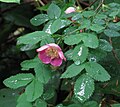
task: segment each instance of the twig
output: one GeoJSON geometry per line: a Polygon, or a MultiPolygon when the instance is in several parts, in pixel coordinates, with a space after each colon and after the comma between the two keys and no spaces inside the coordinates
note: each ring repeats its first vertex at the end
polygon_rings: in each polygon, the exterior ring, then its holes
{"type": "Polygon", "coordinates": [[[42,6],[46,5],[41,1],[43,0],[39,0],[39,1],[42,6]]]}
{"type": "MultiPolygon", "coordinates": [[[[117,55],[114,49],[112,49],[113,56],[114,56],[118,63],[119,64],[120,64],[120,60],[117,55]]],[[[109,40],[109,41],[112,46],[112,41],[110,37],[109,40]]]]}
{"type": "Polygon", "coordinates": [[[101,7],[104,2],[104,0],[101,0],[101,2],[98,6],[95,11],[96,11],[101,7]]]}
{"type": "Polygon", "coordinates": [[[99,0],[94,0],[94,1],[90,3],[89,7],[90,7],[98,1],[99,0]]]}

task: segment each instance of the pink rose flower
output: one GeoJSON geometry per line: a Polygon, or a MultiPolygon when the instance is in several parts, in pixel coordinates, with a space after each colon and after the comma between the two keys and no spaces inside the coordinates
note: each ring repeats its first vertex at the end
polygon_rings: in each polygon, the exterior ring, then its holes
{"type": "Polygon", "coordinates": [[[62,64],[62,60],[65,60],[66,62],[66,58],[65,58],[63,53],[61,49],[58,45],[54,43],[50,43],[50,44],[45,45],[37,49],[39,59],[44,63],[46,64],[50,64],[49,63],[54,66],[60,66],[62,64]]]}
{"type": "Polygon", "coordinates": [[[68,7],[65,11],[66,14],[68,14],[76,11],[77,10],[73,7],[68,7]]]}

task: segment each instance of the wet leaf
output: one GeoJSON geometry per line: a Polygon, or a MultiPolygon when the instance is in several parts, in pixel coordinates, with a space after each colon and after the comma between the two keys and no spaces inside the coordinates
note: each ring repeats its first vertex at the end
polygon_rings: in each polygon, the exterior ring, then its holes
{"type": "Polygon", "coordinates": [[[86,19],[82,19],[81,21],[80,19],[80,23],[79,21],[80,25],[79,29],[85,29],[83,28],[89,29],[91,22],[90,20],[86,19]]]}
{"type": "Polygon", "coordinates": [[[79,77],[76,81],[74,88],[74,93],[77,99],[82,103],[86,101],[86,100],[90,98],[90,97],[93,93],[94,89],[94,81],[90,76],[83,74],[83,75],[79,77]]]}
{"type": "Polygon", "coordinates": [[[79,34],[75,34],[77,35],[71,35],[64,38],[64,43],[68,45],[74,45],[80,43],[81,39],[81,35],[79,34]]]}
{"type": "Polygon", "coordinates": [[[83,103],[83,107],[99,107],[98,103],[95,101],[89,101],[84,104],[83,103]]]}
{"type": "Polygon", "coordinates": [[[74,61],[80,61],[80,63],[83,63],[86,59],[88,55],[88,48],[83,45],[78,45],[74,48],[72,58],[74,61]]]}
{"type": "Polygon", "coordinates": [[[82,14],[81,13],[77,13],[79,14],[73,15],[72,20],[77,20],[82,18],[82,14]]]}
{"type": "Polygon", "coordinates": [[[44,65],[45,64],[40,63],[38,64],[37,64],[35,68],[34,68],[36,76],[36,77],[38,80],[39,81],[43,83],[47,83],[51,77],[52,75],[51,74],[51,70],[44,65]]]}
{"type": "Polygon", "coordinates": [[[19,93],[21,90],[20,89],[14,90],[6,88],[4,88],[0,90],[0,107],[15,107],[16,105],[17,99],[19,95],[19,93]]]}
{"type": "Polygon", "coordinates": [[[98,41],[97,35],[88,33],[81,33],[82,38],[82,42],[83,41],[85,46],[88,47],[93,48],[97,48],[99,44],[99,39],[98,41]]]}
{"type": "Polygon", "coordinates": [[[92,24],[92,26],[90,26],[90,28],[93,32],[94,31],[98,33],[105,29],[106,28],[102,26],[97,24],[92,24]]]}
{"type": "Polygon", "coordinates": [[[26,60],[24,61],[20,64],[22,68],[21,70],[28,70],[32,68],[35,68],[38,64],[39,62],[40,64],[40,60],[37,58],[33,58],[35,59],[26,60]]]}
{"type": "Polygon", "coordinates": [[[18,103],[16,107],[33,107],[32,104],[33,103],[27,102],[20,102],[22,103],[18,103]]]}
{"type": "Polygon", "coordinates": [[[110,52],[111,52],[113,47],[112,46],[109,42],[103,39],[100,39],[100,41],[99,48],[105,51],[110,52]]]}
{"type": "Polygon", "coordinates": [[[94,15],[96,13],[93,11],[84,11],[82,14],[83,16],[88,18],[94,15]]]}
{"type": "Polygon", "coordinates": [[[61,10],[56,4],[52,3],[49,7],[47,13],[49,17],[49,18],[54,19],[55,19],[59,18],[61,14],[61,10]]]}
{"type": "Polygon", "coordinates": [[[16,89],[20,87],[25,86],[29,83],[34,79],[34,76],[30,73],[26,73],[28,74],[18,74],[14,76],[12,76],[4,80],[3,82],[7,87],[11,88],[16,89]]]}
{"type": "Polygon", "coordinates": [[[52,88],[48,88],[50,89],[46,89],[46,90],[42,96],[42,97],[44,100],[48,100],[52,98],[53,96],[54,98],[55,92],[56,91],[52,88]]]}
{"type": "Polygon", "coordinates": [[[35,26],[38,26],[44,23],[49,20],[49,18],[47,14],[41,14],[37,15],[30,20],[31,24],[35,26]]]}
{"type": "Polygon", "coordinates": [[[31,102],[34,101],[42,95],[43,91],[43,84],[40,82],[36,80],[32,81],[27,87],[26,86],[25,93],[27,97],[27,101],[31,102]]]}
{"type": "Polygon", "coordinates": [[[51,30],[51,32],[52,34],[58,31],[58,30],[63,28],[69,25],[70,23],[71,25],[71,21],[62,19],[56,19],[52,24],[50,28],[51,30]]]}
{"type": "Polygon", "coordinates": [[[110,80],[110,76],[106,70],[99,64],[95,62],[88,62],[87,64],[86,62],[85,68],[88,74],[89,75],[96,80],[99,81],[103,82],[106,81],[110,80]]]}
{"type": "Polygon", "coordinates": [[[47,103],[43,100],[39,99],[35,102],[36,107],[47,107],[47,103]]]}
{"type": "Polygon", "coordinates": [[[104,34],[109,37],[119,37],[120,35],[120,33],[114,30],[109,29],[105,29],[107,30],[104,30],[104,34]]]}
{"type": "Polygon", "coordinates": [[[62,74],[61,78],[69,78],[73,77],[77,75],[84,69],[85,65],[84,64],[78,65],[73,64],[69,66],[66,71],[62,74]]]}
{"type": "Polygon", "coordinates": [[[36,31],[25,35],[18,38],[17,44],[29,44],[33,45],[48,37],[51,36],[43,31],[36,31]]]}

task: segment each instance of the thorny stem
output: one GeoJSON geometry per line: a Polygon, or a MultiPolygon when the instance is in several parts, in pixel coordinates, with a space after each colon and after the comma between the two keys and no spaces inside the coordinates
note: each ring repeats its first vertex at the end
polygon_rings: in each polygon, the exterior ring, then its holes
{"type": "MultiPolygon", "coordinates": [[[[113,55],[117,61],[118,63],[119,64],[120,64],[120,60],[117,55],[114,49],[112,51],[113,55]]],[[[112,40],[113,39],[109,38],[109,41],[112,46],[112,40]]]]}

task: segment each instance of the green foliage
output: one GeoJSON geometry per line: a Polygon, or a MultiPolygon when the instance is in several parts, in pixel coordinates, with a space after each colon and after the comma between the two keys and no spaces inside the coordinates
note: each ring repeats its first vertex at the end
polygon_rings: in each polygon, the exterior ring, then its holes
{"type": "Polygon", "coordinates": [[[27,101],[31,102],[34,101],[42,95],[43,91],[43,84],[37,80],[34,80],[26,87],[25,92],[25,93],[27,97],[27,101]]]}
{"type": "Polygon", "coordinates": [[[113,104],[112,107],[119,107],[120,105],[120,104],[113,104]]]}
{"type": "Polygon", "coordinates": [[[69,78],[73,77],[77,75],[84,69],[85,65],[86,64],[77,65],[73,64],[69,66],[66,71],[62,74],[61,78],[69,78]]]}
{"type": "Polygon", "coordinates": [[[75,84],[74,91],[74,93],[76,97],[80,102],[84,102],[85,101],[93,94],[94,90],[94,80],[92,78],[85,74],[84,74],[78,78],[75,84]]]}
{"type": "Polygon", "coordinates": [[[18,74],[14,76],[12,76],[4,80],[3,82],[7,87],[11,88],[16,89],[20,87],[25,86],[29,83],[34,79],[34,76],[30,73],[26,73],[28,74],[18,74]]]}
{"type": "Polygon", "coordinates": [[[49,18],[47,14],[40,14],[36,16],[31,19],[30,21],[32,25],[37,26],[42,24],[49,20],[49,18]]]}
{"type": "MultiPolygon", "coordinates": [[[[33,73],[23,73],[12,76],[3,81],[6,86],[10,88],[16,89],[24,86],[24,90],[17,100],[17,107],[33,107],[31,106],[40,107],[47,107],[54,106],[58,104],[56,107],[98,107],[99,103],[101,103],[106,96],[103,96],[109,93],[119,96],[117,93],[120,88],[118,85],[119,81],[118,76],[119,69],[118,65],[120,56],[119,54],[120,46],[119,48],[120,26],[120,22],[118,22],[120,14],[120,5],[116,3],[107,4],[99,3],[97,7],[94,4],[92,7],[88,7],[84,9],[75,6],[76,12],[68,14],[64,12],[67,7],[76,5],[75,1],[66,5],[66,1],[61,1],[59,4],[57,0],[49,4],[42,7],[37,7],[37,9],[45,10],[30,19],[30,24],[26,18],[24,22],[20,20],[18,13],[12,12],[6,15],[5,18],[8,22],[9,21],[16,23],[16,25],[23,26],[28,28],[32,28],[32,32],[26,34],[17,38],[17,46],[31,58],[29,60],[25,60],[20,64],[22,72],[27,71],[33,73]],[[62,65],[57,67],[49,64],[45,64],[39,59],[35,49],[50,43],[54,43],[59,45],[64,54],[66,58],[66,62],[63,61],[62,65]],[[95,94],[99,96],[99,101],[95,98],[95,94]],[[108,86],[104,86],[107,82],[108,86]],[[114,80],[111,78],[116,77],[114,80]],[[117,91],[116,94],[113,90],[117,91]]],[[[62,60],[62,56],[59,51],[57,50],[60,57],[62,60]]],[[[119,104],[114,104],[113,107],[119,106],[119,104]]],[[[45,54],[49,56],[47,53],[47,50],[44,50],[45,54]]],[[[28,31],[25,28],[25,33],[28,31]]],[[[54,56],[50,59],[53,60],[54,56]]],[[[98,2],[96,0],[96,5],[98,2]]],[[[51,54],[54,55],[54,52],[51,54]]]]}
{"type": "Polygon", "coordinates": [[[105,81],[106,81],[110,80],[110,76],[107,72],[102,66],[95,62],[90,62],[86,63],[86,64],[85,68],[88,74],[89,75],[96,80],[104,82],[105,81]]]}
{"type": "Polygon", "coordinates": [[[80,63],[82,63],[86,60],[88,53],[88,48],[83,45],[78,45],[74,48],[72,58],[76,63],[76,61],[80,61],[80,63]]]}
{"type": "Polygon", "coordinates": [[[56,4],[52,3],[49,7],[47,13],[50,19],[55,19],[59,18],[61,14],[61,10],[56,4]]]}
{"type": "Polygon", "coordinates": [[[46,33],[43,31],[35,31],[35,32],[27,34],[22,37],[19,37],[18,40],[17,44],[29,44],[33,45],[41,41],[41,40],[46,38],[50,36],[50,35],[46,33]]]}

